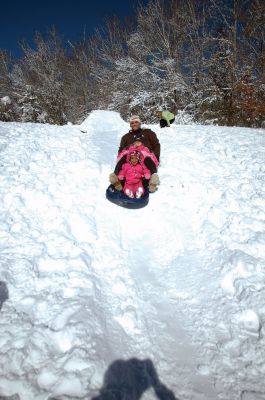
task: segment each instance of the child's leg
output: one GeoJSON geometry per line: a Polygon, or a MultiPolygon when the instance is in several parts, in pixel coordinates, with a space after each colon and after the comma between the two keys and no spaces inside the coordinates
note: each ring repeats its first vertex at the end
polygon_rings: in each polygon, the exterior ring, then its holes
{"type": "Polygon", "coordinates": [[[139,187],[136,192],[135,196],[136,198],[140,198],[143,194],[143,188],[141,187],[139,187]]]}
{"type": "Polygon", "coordinates": [[[129,185],[125,183],[123,190],[123,191],[125,194],[126,195],[131,198],[135,197],[134,196],[133,190],[132,189],[129,185]]]}
{"type": "Polygon", "coordinates": [[[139,182],[139,184],[135,185],[135,196],[136,198],[140,198],[144,193],[144,190],[142,182],[143,181],[139,182]]]}
{"type": "Polygon", "coordinates": [[[134,196],[133,192],[129,189],[127,189],[129,188],[125,189],[125,194],[130,198],[134,198],[134,196]]]}

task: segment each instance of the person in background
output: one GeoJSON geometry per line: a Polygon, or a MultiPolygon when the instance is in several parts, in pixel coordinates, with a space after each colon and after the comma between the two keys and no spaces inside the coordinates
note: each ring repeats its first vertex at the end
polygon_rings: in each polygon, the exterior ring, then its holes
{"type": "Polygon", "coordinates": [[[170,127],[170,123],[171,125],[175,120],[175,115],[169,111],[156,111],[155,115],[159,118],[160,122],[160,127],[162,128],[166,127],[170,127]]]}

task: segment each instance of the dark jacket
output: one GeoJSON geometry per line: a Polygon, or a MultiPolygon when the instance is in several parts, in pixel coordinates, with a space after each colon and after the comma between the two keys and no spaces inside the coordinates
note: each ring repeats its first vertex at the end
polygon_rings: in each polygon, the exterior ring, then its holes
{"type": "Polygon", "coordinates": [[[133,136],[137,134],[137,135],[140,134],[144,136],[144,144],[148,149],[154,153],[158,161],[159,161],[160,155],[160,144],[158,139],[156,135],[152,130],[145,128],[139,128],[141,129],[135,131],[131,130],[121,138],[120,146],[118,152],[119,153],[123,150],[129,148],[129,147],[133,142],[133,136]]]}

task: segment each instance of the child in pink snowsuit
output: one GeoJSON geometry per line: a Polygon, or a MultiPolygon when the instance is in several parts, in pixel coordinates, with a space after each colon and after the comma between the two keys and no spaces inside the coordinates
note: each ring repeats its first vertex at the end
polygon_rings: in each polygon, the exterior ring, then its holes
{"type": "Polygon", "coordinates": [[[159,165],[159,163],[155,155],[143,144],[144,140],[144,136],[142,135],[134,135],[133,137],[133,141],[129,148],[128,149],[124,149],[119,155],[118,153],[117,161],[119,161],[124,155],[129,153],[132,151],[137,151],[141,153],[141,160],[143,161],[147,158],[151,159],[157,168],[159,165]]]}
{"type": "Polygon", "coordinates": [[[121,181],[125,179],[125,183],[123,189],[124,193],[131,198],[135,198],[133,197],[140,198],[144,194],[144,190],[142,182],[142,178],[150,179],[150,172],[142,162],[141,164],[141,153],[137,151],[131,151],[127,156],[127,162],[122,165],[122,168],[118,176],[121,181]]]}

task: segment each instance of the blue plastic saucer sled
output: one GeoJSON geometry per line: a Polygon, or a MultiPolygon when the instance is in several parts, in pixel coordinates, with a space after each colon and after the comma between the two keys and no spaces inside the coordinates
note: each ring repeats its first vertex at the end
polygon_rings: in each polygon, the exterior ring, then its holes
{"type": "Polygon", "coordinates": [[[125,195],[122,191],[117,191],[112,184],[107,188],[106,193],[106,198],[110,201],[117,205],[130,209],[136,209],[144,207],[148,204],[149,200],[149,192],[148,188],[145,189],[145,193],[142,197],[138,199],[134,198],[130,198],[125,195]]]}

